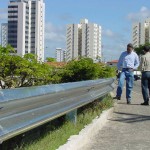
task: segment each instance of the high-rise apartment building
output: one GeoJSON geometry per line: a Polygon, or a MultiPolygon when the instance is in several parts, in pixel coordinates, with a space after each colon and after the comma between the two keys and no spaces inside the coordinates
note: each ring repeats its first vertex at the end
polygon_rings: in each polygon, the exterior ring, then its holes
{"type": "Polygon", "coordinates": [[[65,62],[66,56],[66,51],[61,48],[56,48],[56,61],[59,62],[65,62]]]}
{"type": "Polygon", "coordinates": [[[1,45],[4,47],[6,47],[8,42],[8,24],[7,23],[3,23],[2,25],[1,23],[1,45]]]}
{"type": "Polygon", "coordinates": [[[82,19],[80,23],[81,24],[71,24],[67,25],[66,42],[66,60],[69,61],[74,59],[78,59],[81,57],[86,57],[91,58],[95,61],[98,61],[101,56],[101,26],[100,26],[97,24],[93,23],[89,23],[87,19],[82,19]]]}
{"type": "Polygon", "coordinates": [[[15,49],[16,50],[18,55],[22,56],[27,53],[32,53],[36,55],[37,55],[39,61],[44,61],[44,34],[45,14],[45,5],[43,1],[44,0],[10,0],[8,7],[8,44],[12,45],[15,49]]]}
{"type": "Polygon", "coordinates": [[[146,43],[150,43],[150,18],[146,19],[144,22],[134,23],[132,26],[132,40],[134,47],[139,47],[139,46],[144,44],[146,43]]]}

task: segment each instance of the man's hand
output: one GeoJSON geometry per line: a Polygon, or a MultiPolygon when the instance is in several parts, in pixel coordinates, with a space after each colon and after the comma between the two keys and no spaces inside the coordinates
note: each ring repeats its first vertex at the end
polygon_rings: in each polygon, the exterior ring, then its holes
{"type": "Polygon", "coordinates": [[[116,70],[116,75],[119,80],[121,72],[120,70],[116,70]]]}
{"type": "Polygon", "coordinates": [[[116,70],[117,75],[120,71],[121,70],[116,70]]]}

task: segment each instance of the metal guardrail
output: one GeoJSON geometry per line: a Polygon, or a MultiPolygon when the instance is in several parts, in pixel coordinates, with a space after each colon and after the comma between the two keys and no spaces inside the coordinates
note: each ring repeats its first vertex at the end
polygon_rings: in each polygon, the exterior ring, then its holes
{"type": "Polygon", "coordinates": [[[41,125],[58,117],[68,113],[89,103],[105,95],[114,89],[113,85],[114,79],[113,78],[109,79],[105,79],[85,81],[79,82],[60,84],[48,85],[44,86],[24,88],[16,89],[0,90],[0,143],[6,140],[25,132],[30,130],[41,125]]]}

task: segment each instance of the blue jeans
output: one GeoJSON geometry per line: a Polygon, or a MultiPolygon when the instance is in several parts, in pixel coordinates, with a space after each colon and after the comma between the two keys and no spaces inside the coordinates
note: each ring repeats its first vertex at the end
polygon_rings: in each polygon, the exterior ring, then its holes
{"type": "Polygon", "coordinates": [[[144,102],[148,102],[149,101],[150,87],[150,71],[146,71],[148,72],[142,72],[142,78],[141,83],[142,89],[142,93],[144,101],[144,102]]]}
{"type": "Polygon", "coordinates": [[[120,77],[117,90],[117,97],[121,97],[124,85],[124,82],[126,78],[126,97],[127,101],[131,101],[131,96],[133,87],[134,77],[133,71],[129,69],[123,69],[121,74],[120,77]]]}

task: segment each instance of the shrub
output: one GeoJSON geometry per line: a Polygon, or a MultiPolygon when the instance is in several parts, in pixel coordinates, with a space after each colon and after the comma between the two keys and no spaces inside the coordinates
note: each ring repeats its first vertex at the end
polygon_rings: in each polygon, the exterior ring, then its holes
{"type": "Polygon", "coordinates": [[[87,80],[92,80],[100,78],[105,78],[114,77],[115,75],[115,69],[104,65],[105,64],[101,64],[93,63],[93,60],[89,58],[83,58],[77,61],[72,61],[68,63],[64,69],[64,70],[61,75],[62,77],[61,82],[71,82],[87,80]]]}

